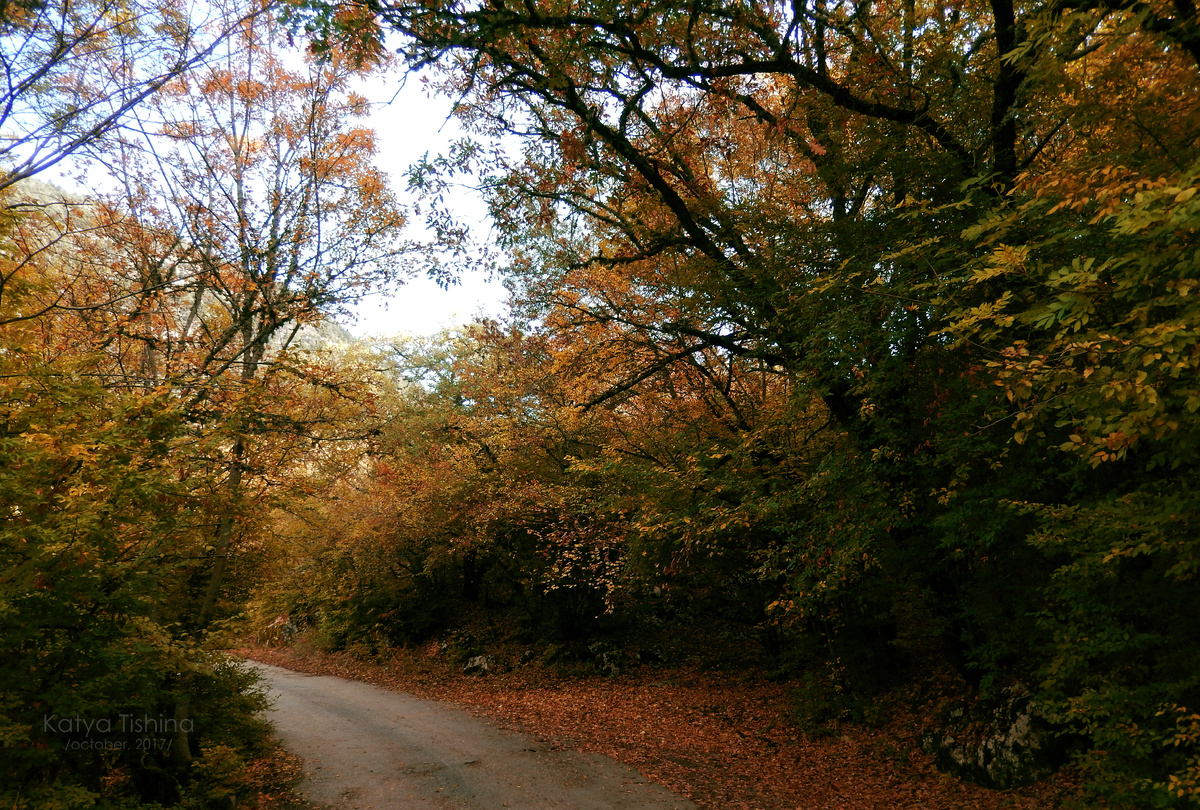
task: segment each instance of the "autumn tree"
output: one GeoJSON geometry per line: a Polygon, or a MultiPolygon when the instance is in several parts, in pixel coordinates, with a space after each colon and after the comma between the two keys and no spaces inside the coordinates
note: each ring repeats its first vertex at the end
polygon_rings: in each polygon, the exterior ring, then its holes
{"type": "Polygon", "coordinates": [[[1198,700],[1196,636],[1191,628],[1169,620],[1190,610],[1194,600],[1196,456],[1193,413],[1200,405],[1194,386],[1196,310],[1191,294],[1198,268],[1194,250],[1196,169],[1154,177],[1113,164],[1082,173],[1043,179],[1013,215],[992,218],[970,233],[982,250],[977,260],[963,267],[952,300],[961,305],[950,333],[988,351],[989,375],[1003,395],[1013,420],[1014,450],[1054,459],[1069,493],[1034,486],[1013,492],[1009,510],[1032,522],[1027,539],[1053,564],[1036,617],[1045,646],[1039,646],[1042,699],[1062,718],[1097,741],[1085,762],[1107,794],[1131,806],[1184,806],[1196,792],[1193,708],[1198,700]],[[1044,226],[1031,233],[1023,224],[1036,216],[1044,226]]]}
{"type": "Polygon", "coordinates": [[[335,513],[328,502],[313,502],[311,510],[344,528],[334,533],[317,532],[321,554],[303,564],[306,576],[321,580],[307,597],[319,592],[332,644],[411,643],[443,629],[457,608],[463,604],[511,610],[524,623],[556,637],[577,637],[605,612],[605,596],[615,587],[614,569],[595,579],[573,566],[611,568],[619,556],[622,531],[609,523],[601,506],[570,472],[570,456],[586,451],[588,424],[578,421],[545,362],[541,341],[494,323],[477,323],[456,333],[442,335],[436,345],[415,341],[393,342],[379,358],[387,376],[401,383],[388,398],[388,422],[367,445],[368,466],[354,470],[339,489],[335,513]]]}
{"type": "MultiPolygon", "coordinates": [[[[99,0],[95,2],[24,2],[20,0],[0,6],[0,68],[4,76],[0,101],[0,190],[31,177],[75,155],[100,156],[116,131],[129,124],[137,108],[172,81],[205,63],[237,22],[214,14],[209,20],[198,17],[195,8],[169,0],[161,3],[125,4],[99,0]]],[[[245,20],[262,12],[262,7],[244,10],[245,20]]]]}
{"type": "Polygon", "coordinates": [[[60,39],[63,69],[117,67],[15,90],[12,124],[33,127],[21,137],[44,140],[42,151],[8,175],[0,282],[4,481],[4,669],[0,685],[5,795],[19,806],[199,802],[209,789],[232,794],[244,789],[244,757],[265,739],[251,677],[211,650],[228,647],[227,623],[264,552],[253,531],[316,445],[357,431],[338,409],[362,395],[362,386],[291,346],[301,325],[313,325],[382,280],[397,278],[402,214],[371,161],[373,135],[353,122],[364,104],[346,91],[351,69],[334,61],[288,68],[270,18],[248,11],[228,11],[222,27],[205,29],[204,71],[192,60],[143,81],[144,63],[121,63],[123,37],[155,32],[181,47],[194,48],[182,17],[156,21],[154,9],[98,8],[96,22],[114,27],[98,39],[77,42],[57,31],[32,5],[10,10],[40,43],[60,39]],[[71,728],[42,726],[42,713],[105,723],[133,711],[171,720],[181,731],[154,751],[81,749],[71,728]],[[77,199],[24,188],[15,179],[47,165],[52,152],[101,155],[118,180],[120,192],[105,199],[77,199]],[[71,86],[79,117],[58,117],[53,139],[20,104],[50,103],[46,93],[71,86]],[[70,83],[109,79],[125,87],[128,106],[109,108],[100,88],[70,83]],[[235,589],[228,588],[232,547],[243,552],[235,589]]]}
{"type": "MultiPolygon", "coordinates": [[[[1023,683],[1062,708],[1059,719],[1096,740],[1099,780],[1112,796],[1136,803],[1182,801],[1193,789],[1187,739],[1197,697],[1186,674],[1196,643],[1186,631],[1143,636],[1146,626],[1177,627],[1165,597],[1146,610],[1142,587],[1186,588],[1191,575],[1170,540],[1195,504],[1164,493],[1190,490],[1188,338],[1194,325],[1186,301],[1195,257],[1165,247],[1189,242],[1196,139],[1197,11],[1190,5],[996,2],[958,4],[486,3],[305,3],[292,16],[316,34],[318,48],[395,31],[411,67],[434,67],[476,133],[521,138],[519,154],[461,146],[442,165],[446,171],[475,170],[491,200],[523,313],[547,332],[565,368],[578,368],[583,408],[639,407],[671,379],[708,372],[706,398],[734,390],[716,370],[728,362],[736,386],[764,371],[787,379],[785,413],[830,417],[817,444],[826,457],[794,479],[772,520],[772,566],[790,582],[776,609],[827,621],[831,642],[879,613],[933,628],[938,648],[985,692],[1023,683]],[[1173,651],[1166,669],[1128,668],[1141,645],[1173,651]],[[1111,744],[1128,722],[1155,731],[1122,749],[1111,744]],[[1100,637],[1080,630],[1087,615],[1108,617],[1100,637]],[[1116,518],[1113,533],[1095,534],[1096,522],[1116,518]],[[1144,278],[1170,279],[1160,290],[1144,278]]],[[[723,472],[697,470],[697,477],[715,485],[723,472]]],[[[763,441],[766,457],[784,436],[763,441]]]]}
{"type": "Polygon", "coordinates": [[[214,613],[249,472],[255,469],[251,436],[289,431],[287,414],[271,412],[269,388],[275,375],[304,374],[304,363],[286,359],[285,351],[301,327],[338,313],[371,288],[399,277],[403,214],[381,174],[372,164],[374,134],[353,121],[366,113],[365,101],[347,90],[354,68],[336,60],[290,68],[284,64],[282,36],[270,19],[261,17],[244,23],[207,68],[179,81],[138,114],[143,139],[122,143],[119,178],[129,195],[118,208],[144,234],[163,234],[183,251],[183,261],[163,264],[167,255],[158,250],[125,251],[142,284],[152,288],[166,282],[163,272],[173,272],[171,298],[149,298],[143,308],[131,310],[120,330],[145,352],[156,382],[174,387],[187,397],[193,418],[225,435],[224,517],[217,528],[212,574],[195,622],[203,626],[214,613]]]}
{"type": "MultiPolygon", "coordinates": [[[[265,742],[265,728],[252,717],[264,704],[251,687],[254,677],[171,628],[190,610],[183,572],[204,557],[206,516],[198,494],[215,481],[211,472],[196,464],[179,399],[168,390],[134,391],[109,388],[107,362],[88,349],[47,357],[43,349],[50,322],[18,316],[55,276],[31,275],[13,226],[4,228],[2,264],[7,287],[0,313],[5,325],[0,334],[0,487],[5,508],[0,521],[0,598],[3,602],[0,680],[0,795],[13,807],[135,806],[143,801],[172,802],[182,797],[188,758],[197,754],[202,764],[226,751],[226,775],[237,779],[246,757],[265,742]],[[120,717],[152,718],[158,729],[180,721],[180,705],[189,705],[182,733],[142,734],[120,717]]],[[[231,785],[198,776],[190,785],[193,791],[236,789],[231,785]]]]}
{"type": "Polygon", "coordinates": [[[126,128],[113,150],[112,170],[121,190],[106,200],[26,199],[13,235],[17,261],[5,273],[5,292],[21,293],[21,307],[9,309],[9,324],[33,324],[40,339],[31,345],[48,361],[95,355],[93,370],[109,390],[171,391],[182,399],[206,464],[225,459],[225,481],[209,494],[220,517],[208,587],[192,620],[200,628],[214,615],[237,515],[249,520],[244,488],[264,497],[272,468],[295,462],[275,455],[275,449],[317,440],[287,409],[292,377],[317,385],[354,387],[287,349],[300,329],[336,314],[375,286],[401,277],[403,214],[380,172],[372,165],[373,133],[353,121],[365,114],[365,101],[349,92],[348,81],[361,69],[336,60],[286,67],[283,37],[269,17],[226,10],[226,24],[236,32],[211,49],[208,67],[176,80],[131,115],[137,126],[126,128]],[[246,454],[250,434],[261,435],[262,460],[246,454]]]}

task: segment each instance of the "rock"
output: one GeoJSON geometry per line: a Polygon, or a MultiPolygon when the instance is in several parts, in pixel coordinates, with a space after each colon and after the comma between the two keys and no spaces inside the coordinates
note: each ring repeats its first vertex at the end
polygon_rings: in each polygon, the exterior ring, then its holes
{"type": "Polygon", "coordinates": [[[624,663],[624,656],[622,652],[611,645],[604,642],[598,642],[589,646],[588,650],[592,657],[598,670],[607,677],[612,678],[618,677],[621,672],[621,667],[624,663]]]}
{"type": "Polygon", "coordinates": [[[493,661],[492,656],[482,655],[472,657],[468,660],[462,671],[465,675],[485,675],[490,671],[493,666],[493,661]]]}
{"type": "Polygon", "coordinates": [[[922,749],[933,756],[936,768],[959,778],[994,789],[1005,789],[1032,783],[1056,770],[1065,761],[1066,748],[1055,729],[1029,697],[1012,691],[974,734],[960,726],[968,720],[965,710],[957,709],[948,716],[950,728],[922,736],[922,749]]]}

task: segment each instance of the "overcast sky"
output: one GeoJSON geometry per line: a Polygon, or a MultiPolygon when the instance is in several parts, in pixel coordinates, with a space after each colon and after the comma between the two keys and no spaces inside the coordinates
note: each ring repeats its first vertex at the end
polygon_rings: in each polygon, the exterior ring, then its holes
{"type": "MultiPolygon", "coordinates": [[[[452,101],[444,97],[430,98],[419,80],[413,76],[402,86],[398,74],[363,85],[359,90],[376,106],[373,121],[380,143],[376,163],[393,178],[393,187],[402,201],[408,199],[406,188],[406,169],[427,153],[434,157],[461,134],[456,122],[447,120],[452,101]]],[[[345,324],[355,335],[390,335],[402,332],[425,336],[465,322],[478,312],[493,315],[501,314],[504,291],[498,281],[489,281],[481,276],[462,278],[460,284],[445,291],[424,277],[413,280],[392,295],[375,297],[358,308],[358,324],[345,324]]],[[[485,208],[481,202],[465,195],[456,204],[471,220],[485,228],[485,208]]]]}

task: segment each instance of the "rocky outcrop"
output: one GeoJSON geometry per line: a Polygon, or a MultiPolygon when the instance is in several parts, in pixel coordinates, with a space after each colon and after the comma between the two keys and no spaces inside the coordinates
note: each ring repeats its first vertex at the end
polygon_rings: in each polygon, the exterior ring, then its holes
{"type": "Polygon", "coordinates": [[[625,661],[623,652],[619,648],[604,642],[596,642],[589,646],[588,650],[592,657],[596,667],[605,677],[614,678],[619,676],[625,661]]]}
{"type": "Polygon", "coordinates": [[[963,707],[952,711],[947,718],[943,730],[926,734],[922,738],[923,751],[932,755],[939,770],[971,782],[995,789],[1005,789],[1034,782],[1050,774],[1066,761],[1068,744],[1031,699],[1025,695],[1011,691],[991,713],[973,717],[963,707]]]}
{"type": "Polygon", "coordinates": [[[480,655],[469,658],[462,671],[465,675],[486,675],[493,667],[493,660],[491,656],[485,655],[480,655]]]}

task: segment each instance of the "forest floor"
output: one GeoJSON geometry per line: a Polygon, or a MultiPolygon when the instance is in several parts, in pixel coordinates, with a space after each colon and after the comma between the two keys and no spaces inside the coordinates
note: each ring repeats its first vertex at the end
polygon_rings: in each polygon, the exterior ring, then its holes
{"type": "Polygon", "coordinates": [[[919,735],[939,709],[940,689],[922,689],[889,702],[886,718],[870,725],[843,722],[822,733],[803,733],[795,723],[795,685],[770,681],[754,670],[726,672],[695,668],[633,667],[615,678],[579,671],[565,673],[537,665],[498,667],[486,676],[463,675],[461,665],[435,643],[425,648],[392,650],[383,660],[367,661],[346,653],[326,654],[301,640],[292,647],[237,649],[238,655],[301,672],[350,678],[425,698],[453,702],[509,728],[548,739],[553,746],[607,755],[705,808],[757,810],[920,808],[927,810],[1014,808],[1021,810],[1059,808],[1079,793],[1076,779],[1064,772],[1026,787],[1001,792],[967,784],[935,771],[930,757],[920,750],[919,735]]]}

